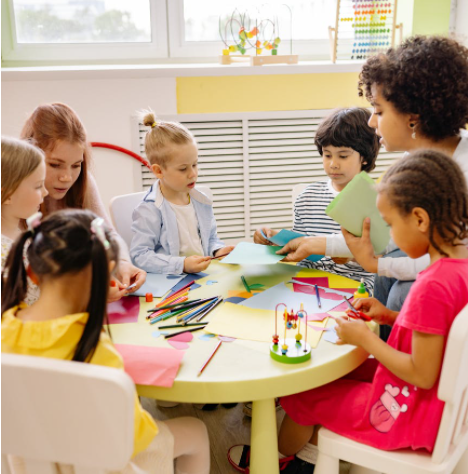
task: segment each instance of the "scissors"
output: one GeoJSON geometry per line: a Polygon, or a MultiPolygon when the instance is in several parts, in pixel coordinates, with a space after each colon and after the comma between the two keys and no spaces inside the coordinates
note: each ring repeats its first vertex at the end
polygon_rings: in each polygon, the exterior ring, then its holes
{"type": "Polygon", "coordinates": [[[362,312],[355,309],[354,307],[344,295],[344,299],[348,305],[351,311],[347,314],[352,318],[357,319],[361,319],[365,321],[371,321],[371,318],[366,314],[362,312]]]}

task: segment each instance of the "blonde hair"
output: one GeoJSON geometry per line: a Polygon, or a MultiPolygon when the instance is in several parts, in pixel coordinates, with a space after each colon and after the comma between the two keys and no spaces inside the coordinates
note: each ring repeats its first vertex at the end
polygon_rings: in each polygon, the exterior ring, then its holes
{"type": "Polygon", "coordinates": [[[44,159],[44,153],[38,148],[24,141],[12,138],[1,136],[1,204],[3,205],[7,199],[9,199],[19,186],[22,181],[33,173],[44,159]]]}
{"type": "Polygon", "coordinates": [[[155,114],[150,110],[143,112],[142,123],[146,126],[150,126],[151,128],[146,135],[145,142],[145,153],[150,164],[157,164],[164,167],[171,158],[171,149],[172,145],[184,145],[188,143],[196,143],[195,139],[191,132],[183,125],[177,122],[161,121],[157,119],[155,114]]]}

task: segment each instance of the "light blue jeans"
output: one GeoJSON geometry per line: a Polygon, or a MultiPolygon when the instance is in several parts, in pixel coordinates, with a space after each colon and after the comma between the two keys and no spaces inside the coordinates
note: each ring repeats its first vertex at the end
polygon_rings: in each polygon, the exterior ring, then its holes
{"type": "MultiPolygon", "coordinates": [[[[377,299],[388,308],[394,311],[400,311],[414,281],[400,281],[394,278],[380,276],[376,275],[374,285],[374,297],[377,299]]],[[[388,258],[407,257],[407,255],[399,249],[396,249],[381,258],[388,258]]],[[[380,337],[386,342],[391,330],[391,326],[380,326],[380,337]]]]}

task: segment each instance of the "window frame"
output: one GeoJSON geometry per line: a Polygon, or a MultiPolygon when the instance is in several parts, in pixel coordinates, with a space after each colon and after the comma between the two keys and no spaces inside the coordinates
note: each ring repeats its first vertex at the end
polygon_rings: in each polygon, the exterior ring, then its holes
{"type": "Polygon", "coordinates": [[[73,63],[80,63],[104,61],[124,61],[147,60],[153,58],[168,58],[167,31],[167,21],[166,0],[149,0],[151,23],[151,42],[145,43],[132,43],[128,42],[110,43],[70,43],[62,44],[48,43],[26,44],[17,42],[15,17],[13,0],[2,0],[2,61],[9,64],[20,63],[38,63],[49,64],[63,61],[70,64],[70,57],[73,63]]]}

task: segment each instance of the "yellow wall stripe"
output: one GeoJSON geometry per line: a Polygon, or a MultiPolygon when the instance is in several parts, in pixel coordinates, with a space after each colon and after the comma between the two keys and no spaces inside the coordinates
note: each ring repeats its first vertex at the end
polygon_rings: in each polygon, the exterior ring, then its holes
{"type": "Polygon", "coordinates": [[[369,107],[368,102],[358,97],[357,88],[358,73],[318,73],[311,74],[266,75],[256,76],[180,77],[176,79],[177,91],[177,108],[179,114],[267,111],[321,109],[328,109],[355,105],[369,107]]]}

